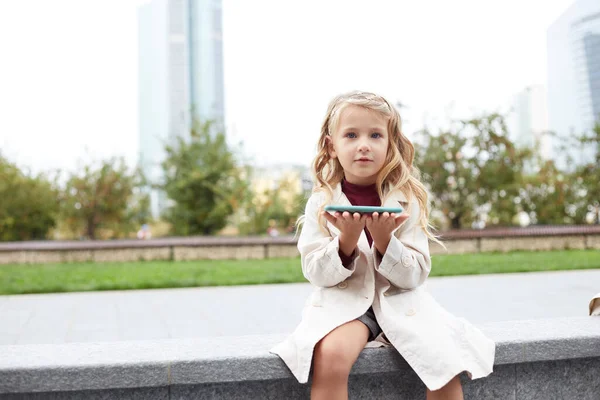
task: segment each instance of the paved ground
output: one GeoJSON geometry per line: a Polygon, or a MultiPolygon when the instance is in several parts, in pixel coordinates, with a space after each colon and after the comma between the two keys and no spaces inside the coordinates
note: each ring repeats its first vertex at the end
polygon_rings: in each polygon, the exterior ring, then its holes
{"type": "MultiPolygon", "coordinates": [[[[108,341],[282,333],[291,332],[298,322],[303,304],[311,289],[310,284],[287,284],[231,287],[147,290],[33,295],[0,296],[0,344],[18,344],[108,341]]],[[[576,316],[585,316],[590,298],[600,291],[600,270],[492,275],[442,278],[429,278],[428,288],[437,300],[451,312],[477,323],[498,321],[576,316]]]]}

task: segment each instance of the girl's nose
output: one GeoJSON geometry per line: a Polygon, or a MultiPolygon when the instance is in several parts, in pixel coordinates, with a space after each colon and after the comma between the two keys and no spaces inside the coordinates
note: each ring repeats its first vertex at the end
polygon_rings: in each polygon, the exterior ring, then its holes
{"type": "Polygon", "coordinates": [[[362,152],[371,150],[370,149],[370,146],[367,140],[362,140],[359,144],[358,150],[362,152]]]}

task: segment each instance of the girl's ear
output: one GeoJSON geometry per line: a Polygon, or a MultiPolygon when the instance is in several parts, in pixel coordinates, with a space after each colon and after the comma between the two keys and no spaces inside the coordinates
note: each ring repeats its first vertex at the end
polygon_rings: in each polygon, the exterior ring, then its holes
{"type": "Polygon", "coordinates": [[[331,136],[327,135],[326,137],[326,141],[327,151],[329,155],[332,159],[335,159],[337,156],[337,154],[334,148],[333,143],[331,136]]]}

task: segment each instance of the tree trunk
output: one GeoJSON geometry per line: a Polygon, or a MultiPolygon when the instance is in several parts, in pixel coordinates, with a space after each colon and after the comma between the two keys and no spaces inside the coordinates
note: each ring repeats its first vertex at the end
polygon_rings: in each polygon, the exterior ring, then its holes
{"type": "Polygon", "coordinates": [[[94,218],[92,217],[88,219],[87,224],[87,235],[90,240],[95,240],[95,227],[94,218]]]}
{"type": "Polygon", "coordinates": [[[460,217],[461,216],[457,216],[451,219],[451,228],[454,229],[459,229],[461,228],[460,217]]]}

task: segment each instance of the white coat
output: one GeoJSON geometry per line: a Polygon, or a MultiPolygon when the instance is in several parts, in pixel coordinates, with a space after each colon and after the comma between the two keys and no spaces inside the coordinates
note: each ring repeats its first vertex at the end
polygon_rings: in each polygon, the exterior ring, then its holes
{"type": "MultiPolygon", "coordinates": [[[[364,230],[357,244],[358,256],[348,268],[344,267],[339,256],[339,232],[331,223],[326,224],[331,235],[324,234],[317,223],[317,213],[324,200],[324,193],[312,193],[307,203],[305,212],[306,218],[298,241],[303,275],[315,287],[304,307],[300,324],[285,341],[270,350],[280,356],[300,383],[307,383],[315,345],[333,329],[359,317],[372,306],[377,320],[389,342],[380,336],[366,347],[374,347],[392,344],[430,390],[438,390],[462,371],[467,371],[474,380],[492,373],[495,353],[495,343],[464,319],[455,317],[440,306],[422,286],[431,269],[428,239],[418,222],[420,213],[417,201],[411,198],[410,217],[394,234],[383,257],[378,257],[374,247],[369,246],[364,230]]],[[[396,191],[383,205],[389,207],[408,204],[405,195],[396,191]]],[[[338,184],[334,191],[332,204],[351,205],[338,184]]]]}

